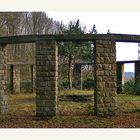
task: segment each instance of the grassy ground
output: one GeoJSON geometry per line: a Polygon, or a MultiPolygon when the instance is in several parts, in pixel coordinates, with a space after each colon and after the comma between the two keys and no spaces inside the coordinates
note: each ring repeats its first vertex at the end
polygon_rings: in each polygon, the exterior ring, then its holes
{"type": "MultiPolygon", "coordinates": [[[[35,94],[19,94],[17,95],[9,95],[9,112],[7,116],[0,116],[0,127],[3,128],[139,128],[140,126],[140,96],[127,95],[123,94],[118,95],[118,108],[116,116],[104,118],[97,118],[97,117],[93,115],[93,101],[84,102],[64,101],[59,101],[58,104],[58,114],[57,116],[50,119],[42,120],[38,120],[35,116],[35,94]]],[[[64,95],[79,95],[83,94],[87,95],[92,95],[94,91],[78,91],[74,90],[76,91],[63,91],[59,94],[59,98],[64,95]]]]}
{"type": "Polygon", "coordinates": [[[59,93],[60,97],[62,95],[79,95],[77,94],[90,95],[94,93],[94,91],[92,90],[64,90],[59,93]]]}

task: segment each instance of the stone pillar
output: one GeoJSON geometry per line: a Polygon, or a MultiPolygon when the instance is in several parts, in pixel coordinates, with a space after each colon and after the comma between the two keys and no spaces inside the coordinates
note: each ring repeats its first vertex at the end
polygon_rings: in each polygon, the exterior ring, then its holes
{"type": "Polygon", "coordinates": [[[116,50],[115,41],[107,40],[96,40],[95,43],[95,50],[94,48],[95,54],[95,65],[94,69],[95,73],[95,86],[94,101],[95,111],[95,115],[100,116],[107,116],[114,115],[116,107],[116,90],[117,92],[116,83],[116,50]]]}
{"type": "Polygon", "coordinates": [[[140,61],[136,62],[135,63],[135,81],[140,78],[140,61]]]}
{"type": "Polygon", "coordinates": [[[73,75],[74,83],[74,87],[77,89],[81,89],[82,91],[82,65],[80,64],[74,64],[73,75]]]}
{"type": "MultiPolygon", "coordinates": [[[[135,63],[135,82],[136,86],[138,86],[140,82],[140,61],[136,62],[135,63]]],[[[136,94],[140,94],[138,92],[140,91],[136,91],[136,94]]]]}
{"type": "Polygon", "coordinates": [[[13,68],[13,92],[16,93],[20,93],[20,65],[14,65],[13,68]]]}
{"type": "Polygon", "coordinates": [[[56,44],[57,43],[53,40],[47,40],[49,41],[44,41],[36,42],[36,115],[40,117],[48,117],[55,116],[57,113],[57,102],[58,84],[58,50],[56,44]]]}
{"type": "Polygon", "coordinates": [[[1,45],[0,43],[0,114],[5,114],[8,110],[7,95],[7,66],[6,62],[7,60],[6,49],[6,45],[1,45]]]}
{"type": "Polygon", "coordinates": [[[32,88],[32,92],[35,92],[35,88],[36,88],[35,84],[36,74],[36,70],[35,65],[31,65],[31,78],[32,88]]]}
{"type": "Polygon", "coordinates": [[[124,78],[124,63],[118,62],[117,65],[117,92],[118,94],[123,92],[124,78]]]}
{"type": "Polygon", "coordinates": [[[10,75],[9,73],[10,77],[10,92],[13,93],[13,65],[10,65],[10,75]]]}

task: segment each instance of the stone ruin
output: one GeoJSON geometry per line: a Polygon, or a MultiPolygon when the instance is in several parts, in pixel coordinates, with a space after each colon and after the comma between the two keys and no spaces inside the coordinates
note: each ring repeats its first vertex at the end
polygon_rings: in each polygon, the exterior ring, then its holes
{"type": "MultiPolygon", "coordinates": [[[[31,65],[32,79],[32,90],[36,92],[36,116],[41,117],[48,117],[57,115],[57,105],[58,83],[58,50],[56,42],[59,41],[93,41],[95,49],[94,50],[94,74],[95,80],[94,99],[94,103],[93,103],[95,110],[94,114],[97,116],[107,116],[114,115],[117,107],[116,94],[122,92],[123,76],[123,71],[124,71],[123,67],[125,62],[116,62],[116,42],[140,42],[140,35],[114,34],[98,34],[94,35],[90,34],[79,35],[73,34],[75,35],[28,35],[18,36],[4,37],[0,37],[0,114],[6,114],[8,111],[7,90],[6,86],[7,78],[7,64],[6,59],[7,61],[6,46],[7,44],[28,43],[36,43],[36,61],[35,65],[31,65]]],[[[20,64],[10,64],[11,78],[11,89],[15,92],[20,92],[20,64]]],[[[139,76],[140,62],[135,60],[135,74],[137,78],[139,76]]],[[[81,80],[81,71],[75,78],[81,80]]],[[[81,67],[77,66],[79,72],[81,67]]]]}

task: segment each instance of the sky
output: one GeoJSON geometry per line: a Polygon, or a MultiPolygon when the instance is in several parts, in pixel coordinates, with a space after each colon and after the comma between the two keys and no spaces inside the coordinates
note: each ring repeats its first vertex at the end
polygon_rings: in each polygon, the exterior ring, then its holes
{"type": "MultiPolygon", "coordinates": [[[[107,33],[108,29],[112,33],[132,34],[139,34],[140,36],[140,12],[62,12],[58,11],[60,12],[46,12],[48,16],[53,18],[54,20],[63,21],[63,23],[68,24],[70,20],[75,21],[78,19],[79,19],[82,26],[86,25],[88,31],[92,28],[95,23],[96,27],[96,28],[98,32],[99,33],[107,33]]],[[[118,43],[117,41],[116,46],[117,50],[116,57],[117,61],[130,60],[137,60],[138,58],[138,43],[118,43]]],[[[126,64],[125,67],[125,71],[134,71],[134,64],[126,64]]]]}

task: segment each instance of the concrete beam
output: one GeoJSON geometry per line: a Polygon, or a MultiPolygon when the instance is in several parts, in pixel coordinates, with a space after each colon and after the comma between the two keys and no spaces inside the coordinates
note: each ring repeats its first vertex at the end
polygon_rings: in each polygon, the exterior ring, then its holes
{"type": "Polygon", "coordinates": [[[88,41],[103,40],[113,40],[117,42],[140,42],[140,35],[126,34],[57,34],[55,35],[26,35],[12,36],[4,37],[0,37],[0,44],[10,44],[27,43],[33,43],[39,41],[55,40],[58,41],[88,41]]]}
{"type": "Polygon", "coordinates": [[[117,61],[117,65],[119,63],[124,63],[122,64],[127,63],[133,63],[140,62],[140,60],[127,60],[129,61],[125,60],[127,61],[117,61]]]}

